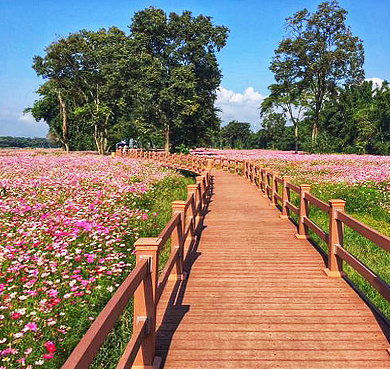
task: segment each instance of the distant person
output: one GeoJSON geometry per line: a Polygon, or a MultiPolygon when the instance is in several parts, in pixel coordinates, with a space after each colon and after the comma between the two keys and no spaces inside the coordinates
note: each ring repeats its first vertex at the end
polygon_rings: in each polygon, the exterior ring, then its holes
{"type": "Polygon", "coordinates": [[[127,144],[125,140],[124,140],[120,141],[120,142],[116,144],[116,150],[121,149],[123,149],[126,145],[127,147],[127,144]]]}

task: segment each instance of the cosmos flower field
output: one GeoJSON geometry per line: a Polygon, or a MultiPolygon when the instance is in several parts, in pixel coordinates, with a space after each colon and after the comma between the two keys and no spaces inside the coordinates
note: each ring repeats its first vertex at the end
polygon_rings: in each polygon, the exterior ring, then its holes
{"type": "Polygon", "coordinates": [[[119,285],[134,267],[133,243],[140,236],[147,235],[148,230],[153,227],[156,214],[147,209],[153,198],[156,184],[178,175],[155,164],[138,162],[131,159],[119,159],[88,154],[63,154],[59,152],[19,151],[1,150],[0,156],[0,369],[29,368],[58,368],[119,285]]]}
{"type": "Polygon", "coordinates": [[[303,179],[311,183],[344,183],[348,185],[371,183],[375,184],[390,183],[390,156],[325,154],[307,154],[282,151],[260,150],[233,150],[199,149],[195,152],[215,157],[236,160],[243,160],[245,159],[258,161],[267,167],[278,172],[282,175],[292,175],[296,181],[303,179]]]}

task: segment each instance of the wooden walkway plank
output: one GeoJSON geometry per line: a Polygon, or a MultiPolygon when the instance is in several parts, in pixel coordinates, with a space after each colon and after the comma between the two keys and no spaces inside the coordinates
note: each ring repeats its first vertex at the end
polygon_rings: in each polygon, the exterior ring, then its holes
{"type": "Polygon", "coordinates": [[[294,238],[296,230],[290,222],[279,219],[280,212],[269,205],[269,201],[244,179],[221,171],[214,171],[214,192],[204,223],[204,229],[197,249],[188,256],[186,264],[188,279],[182,282],[171,282],[161,298],[158,309],[157,355],[162,356],[164,369],[211,369],[270,368],[293,369],[300,368],[323,369],[336,368],[361,369],[390,368],[390,357],[386,351],[389,344],[385,336],[390,329],[367,306],[344,280],[327,278],[323,273],[324,262],[320,255],[308,241],[294,238]]]}

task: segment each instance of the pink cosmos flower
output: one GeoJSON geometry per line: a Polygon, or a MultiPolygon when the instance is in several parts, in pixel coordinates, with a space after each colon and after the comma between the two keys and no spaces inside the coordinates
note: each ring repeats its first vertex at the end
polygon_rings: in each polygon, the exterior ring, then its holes
{"type": "Polygon", "coordinates": [[[49,354],[44,354],[43,357],[45,360],[51,360],[54,356],[54,352],[50,352],[49,354]]]}
{"type": "Polygon", "coordinates": [[[11,318],[14,320],[18,320],[20,318],[21,314],[17,312],[15,312],[11,314],[11,318]]]}
{"type": "Polygon", "coordinates": [[[44,346],[49,353],[53,353],[56,352],[56,346],[54,342],[52,341],[47,341],[44,345],[44,346]]]}
{"type": "Polygon", "coordinates": [[[35,322],[32,322],[28,323],[24,326],[23,331],[28,332],[26,331],[32,330],[30,331],[36,332],[38,328],[37,324],[35,322]]]}
{"type": "Polygon", "coordinates": [[[30,355],[33,349],[31,346],[30,348],[26,349],[24,353],[26,356],[30,355]]]}
{"type": "Polygon", "coordinates": [[[53,298],[56,298],[58,295],[58,291],[54,289],[52,289],[48,291],[48,295],[53,298]]]}
{"type": "Polygon", "coordinates": [[[86,254],[88,264],[89,263],[93,263],[94,261],[95,255],[93,254],[86,254]]]}

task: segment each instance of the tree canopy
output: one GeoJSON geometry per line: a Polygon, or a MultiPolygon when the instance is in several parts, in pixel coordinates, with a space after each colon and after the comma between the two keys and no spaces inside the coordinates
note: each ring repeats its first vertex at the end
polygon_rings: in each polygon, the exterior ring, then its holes
{"type": "Polygon", "coordinates": [[[170,150],[172,141],[175,146],[184,143],[190,145],[204,144],[218,131],[220,122],[215,109],[216,90],[220,83],[221,77],[215,53],[225,46],[229,31],[226,27],[213,25],[211,17],[200,15],[195,18],[189,10],[180,14],[172,13],[168,15],[161,9],[150,7],[135,14],[129,27],[129,35],[115,27],[94,31],[82,30],[55,41],[45,49],[45,56],[34,56],[33,69],[46,81],[37,91],[41,98],[29,110],[37,120],[43,119],[48,123],[50,132],[66,150],[88,148],[94,143],[100,154],[105,154],[114,142],[122,138],[132,138],[155,146],[165,141],[165,149],[170,150]]]}
{"type": "MultiPolygon", "coordinates": [[[[337,1],[320,3],[315,13],[310,13],[306,8],[286,19],[286,25],[289,35],[283,39],[276,50],[269,69],[274,73],[276,84],[270,86],[272,99],[278,104],[282,103],[285,106],[293,105],[298,106],[303,104],[311,110],[313,118],[312,123],[312,142],[316,142],[321,115],[324,104],[336,94],[339,87],[345,84],[352,85],[361,83],[364,78],[363,64],[364,60],[364,51],[362,41],[352,34],[350,27],[346,23],[347,11],[339,6],[337,1]]],[[[297,125],[290,114],[293,124],[297,125]]]]}

